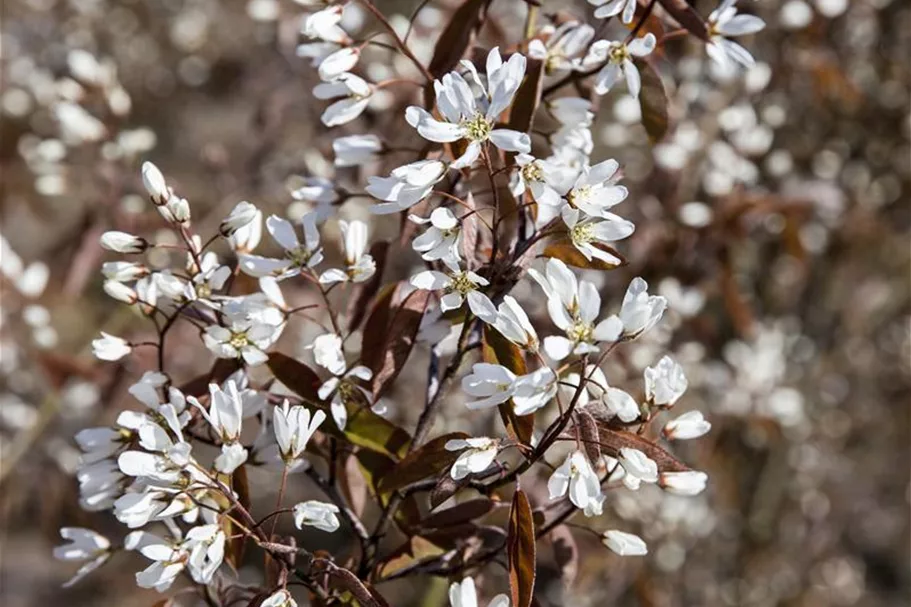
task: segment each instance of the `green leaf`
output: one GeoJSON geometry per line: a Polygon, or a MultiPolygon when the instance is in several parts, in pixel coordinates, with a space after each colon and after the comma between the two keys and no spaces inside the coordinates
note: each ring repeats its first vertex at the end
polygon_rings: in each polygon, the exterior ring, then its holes
{"type": "Polygon", "coordinates": [[[508,527],[507,548],[509,577],[512,600],[511,605],[515,607],[529,607],[532,601],[536,574],[536,540],[532,513],[526,494],[519,488],[514,495],[511,508],[508,527]]]}
{"type": "Polygon", "coordinates": [[[418,481],[434,476],[447,469],[457,458],[460,452],[446,451],[445,444],[450,440],[468,438],[465,433],[457,432],[444,435],[430,441],[406,456],[396,466],[380,480],[379,489],[383,492],[391,492],[418,481]]]}

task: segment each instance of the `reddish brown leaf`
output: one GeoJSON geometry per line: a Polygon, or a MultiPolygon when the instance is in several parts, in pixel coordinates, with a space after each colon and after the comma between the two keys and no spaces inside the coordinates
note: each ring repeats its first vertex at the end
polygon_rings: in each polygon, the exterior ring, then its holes
{"type": "Polygon", "coordinates": [[[474,37],[484,21],[489,0],[465,0],[461,6],[455,11],[436,43],[433,57],[428,68],[430,73],[435,77],[440,77],[455,68],[470,46],[474,37]]]}
{"type": "Polygon", "coordinates": [[[708,42],[709,38],[706,23],[699,14],[688,4],[686,0],[658,0],[659,4],[664,8],[666,12],[678,22],[683,28],[704,41],[708,42]]]}
{"type": "MultiPolygon", "coordinates": [[[[235,528],[232,522],[228,521],[228,524],[231,528],[231,532],[227,533],[228,537],[236,534],[240,536],[228,542],[227,541],[225,559],[236,572],[242,564],[246,547],[247,537],[239,528],[235,528]]],[[[236,469],[231,478],[232,486],[237,495],[238,500],[245,508],[249,509],[251,504],[249,486],[246,470],[246,466],[243,464],[236,469]]]]}
{"type": "Polygon", "coordinates": [[[372,369],[377,367],[382,356],[387,330],[392,313],[392,304],[398,285],[394,283],[385,286],[377,295],[372,305],[364,327],[361,360],[362,364],[372,369]]]}
{"type": "Polygon", "coordinates": [[[289,389],[306,401],[314,404],[321,401],[318,395],[318,390],[322,383],[318,375],[306,364],[279,352],[274,352],[269,354],[267,365],[275,377],[289,389]]]}
{"type": "Polygon", "coordinates": [[[370,300],[377,292],[382,282],[383,271],[385,267],[389,243],[384,241],[373,243],[370,249],[370,254],[376,262],[376,271],[368,281],[356,284],[351,293],[347,310],[347,326],[349,331],[354,331],[359,327],[366,314],[370,300]]]}
{"type": "Polygon", "coordinates": [[[434,476],[447,469],[457,458],[460,453],[446,450],[445,445],[449,440],[463,439],[468,436],[460,431],[442,436],[428,442],[409,454],[403,459],[387,474],[380,480],[378,489],[383,492],[391,492],[418,481],[434,476]]]}
{"type": "Polygon", "coordinates": [[[668,99],[662,80],[649,61],[636,61],[641,77],[641,89],[639,100],[643,125],[648,135],[650,142],[654,144],[664,138],[669,126],[668,99]]]}
{"type": "Polygon", "coordinates": [[[536,574],[536,539],[532,512],[526,494],[519,488],[514,495],[510,512],[508,528],[507,549],[509,576],[512,600],[511,605],[518,607],[529,607],[532,601],[536,574]]]}
{"type": "Polygon", "coordinates": [[[458,480],[452,479],[448,471],[444,471],[440,476],[435,486],[430,493],[430,500],[431,508],[436,508],[455,494],[459,490],[470,482],[468,477],[458,480]]]}
{"type": "Polygon", "coordinates": [[[381,356],[373,368],[372,391],[374,401],[380,398],[388,389],[401,371],[413,347],[423,314],[431,295],[429,291],[417,290],[409,294],[399,306],[395,308],[384,331],[386,338],[382,347],[381,356]]]}
{"type": "Polygon", "coordinates": [[[533,125],[535,114],[541,99],[544,76],[544,64],[541,60],[529,58],[527,60],[526,75],[515,96],[511,111],[508,125],[510,129],[525,133],[529,133],[533,125]]]}
{"type": "Polygon", "coordinates": [[[199,376],[180,386],[181,391],[187,396],[191,396],[199,397],[208,394],[208,385],[211,383],[221,383],[236,370],[240,368],[240,362],[235,359],[218,359],[209,372],[199,376]]]}
{"type": "Polygon", "coordinates": [[[691,470],[674,456],[661,447],[641,436],[627,431],[613,429],[599,419],[598,426],[602,451],[608,455],[617,458],[621,448],[632,448],[643,452],[651,459],[655,461],[660,472],[678,472],[691,470]]]}
{"type": "Polygon", "coordinates": [[[574,414],[574,421],[585,452],[588,458],[593,465],[597,467],[601,459],[601,450],[599,442],[599,433],[597,423],[594,417],[586,411],[577,409],[574,414]]]}

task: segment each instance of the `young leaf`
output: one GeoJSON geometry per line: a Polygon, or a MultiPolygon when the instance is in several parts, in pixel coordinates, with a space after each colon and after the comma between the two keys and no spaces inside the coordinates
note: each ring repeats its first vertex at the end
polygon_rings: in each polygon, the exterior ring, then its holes
{"type": "Polygon", "coordinates": [[[370,249],[370,254],[376,262],[376,270],[374,274],[368,281],[354,285],[351,293],[347,310],[347,325],[348,331],[353,331],[358,328],[365,317],[370,299],[376,294],[382,282],[382,276],[390,243],[383,241],[373,243],[370,249]]]}
{"type": "Polygon", "coordinates": [[[452,479],[448,471],[444,471],[440,475],[437,483],[430,493],[430,503],[432,509],[437,507],[455,494],[460,489],[469,483],[471,477],[466,477],[459,480],[452,479]]]}
{"type": "Polygon", "coordinates": [[[390,473],[386,474],[380,481],[378,489],[383,492],[390,492],[435,475],[448,468],[457,458],[460,453],[446,450],[444,445],[450,440],[467,438],[466,434],[459,432],[441,436],[423,445],[402,459],[390,473]]]}
{"type": "Polygon", "coordinates": [[[227,379],[232,373],[241,367],[240,361],[236,359],[218,359],[209,372],[201,375],[180,386],[180,390],[187,396],[191,396],[200,397],[208,394],[208,385],[211,383],[221,383],[227,379]]]}
{"type": "Polygon", "coordinates": [[[664,137],[668,130],[669,123],[668,106],[668,98],[663,84],[659,75],[648,61],[636,61],[641,77],[641,91],[639,97],[642,118],[642,122],[651,143],[659,141],[664,137]]]}
{"type": "Polygon", "coordinates": [[[472,521],[487,514],[495,508],[496,502],[487,498],[482,497],[464,502],[451,507],[429,515],[420,522],[421,526],[427,528],[433,528],[450,527],[472,521]]]}
{"type": "Polygon", "coordinates": [[[512,600],[511,605],[518,607],[529,607],[532,601],[536,574],[536,539],[532,512],[526,494],[519,488],[514,495],[510,512],[508,528],[507,549],[509,577],[512,600]]]}
{"type": "Polygon", "coordinates": [[[508,124],[508,128],[527,134],[532,129],[535,114],[541,99],[544,76],[544,65],[541,60],[530,58],[527,60],[526,75],[515,96],[508,124]]]}
{"type": "Polygon", "coordinates": [[[577,409],[574,413],[574,422],[586,454],[593,466],[597,466],[601,459],[601,452],[599,434],[597,423],[594,417],[587,411],[577,409]]]}
{"type": "Polygon", "coordinates": [[[390,318],[393,312],[392,305],[395,295],[398,290],[398,283],[392,283],[383,287],[376,296],[372,305],[364,327],[363,334],[361,363],[371,369],[375,369],[379,364],[382,354],[390,318]]]}
{"type": "Polygon", "coordinates": [[[611,428],[605,423],[598,419],[598,425],[601,447],[603,452],[612,457],[618,457],[621,448],[627,448],[638,449],[655,462],[660,472],[679,472],[691,470],[674,456],[661,447],[641,436],[631,432],[611,428]]]}
{"type": "Polygon", "coordinates": [[[437,41],[432,59],[429,66],[429,72],[435,77],[440,77],[455,68],[471,44],[474,37],[486,18],[486,11],[490,0],[467,0],[456,10],[437,41]]]}
{"type": "Polygon", "coordinates": [[[384,332],[386,336],[381,351],[381,355],[373,368],[372,391],[374,402],[381,397],[388,389],[401,371],[413,347],[424,311],[430,298],[431,292],[421,290],[411,292],[398,307],[394,309],[384,332]]]}
{"type": "Polygon", "coordinates": [[[304,363],[279,352],[274,352],[269,354],[267,365],[275,377],[289,389],[306,401],[315,404],[321,401],[318,395],[318,390],[322,382],[316,372],[304,363]]]}

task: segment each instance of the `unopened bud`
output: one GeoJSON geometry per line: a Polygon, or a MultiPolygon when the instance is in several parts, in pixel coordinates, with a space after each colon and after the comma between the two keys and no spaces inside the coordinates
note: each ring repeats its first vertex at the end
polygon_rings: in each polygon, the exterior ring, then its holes
{"type": "Polygon", "coordinates": [[[136,303],[138,296],[135,290],[123,283],[112,280],[109,280],[104,283],[104,290],[109,296],[118,301],[128,304],[136,303]]]}
{"type": "Polygon", "coordinates": [[[247,225],[255,219],[257,215],[257,208],[252,204],[246,201],[242,201],[236,205],[229,215],[222,222],[219,229],[220,233],[225,237],[229,237],[234,234],[237,230],[247,225]]]}
{"type": "Polygon", "coordinates": [[[144,251],[148,248],[149,244],[145,239],[125,232],[117,231],[107,231],[100,238],[100,243],[103,248],[111,251],[128,254],[139,253],[144,251]]]}
{"type": "Polygon", "coordinates": [[[165,204],[170,199],[170,192],[164,177],[160,170],[152,162],[144,162],[141,169],[143,183],[150,196],[153,203],[157,205],[165,204]]]}

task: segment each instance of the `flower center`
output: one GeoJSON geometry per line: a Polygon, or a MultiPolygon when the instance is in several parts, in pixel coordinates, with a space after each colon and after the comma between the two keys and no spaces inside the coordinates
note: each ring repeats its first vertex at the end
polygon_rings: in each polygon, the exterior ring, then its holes
{"type": "Polygon", "coordinates": [[[473,141],[487,141],[492,130],[492,125],[483,114],[476,114],[473,118],[464,120],[461,125],[467,131],[467,138],[473,141]]]}
{"type": "Polygon", "coordinates": [[[575,342],[590,342],[593,336],[593,326],[580,320],[576,320],[570,328],[566,332],[568,338],[575,342]]]}
{"type": "Polygon", "coordinates": [[[616,64],[620,64],[630,59],[630,54],[626,45],[624,44],[617,44],[610,49],[608,53],[608,57],[611,62],[616,64]]]}
{"type": "Polygon", "coordinates": [[[574,244],[586,244],[595,240],[593,225],[589,223],[577,223],[570,231],[571,240],[572,240],[574,244]]]}
{"type": "Polygon", "coordinates": [[[286,251],[286,257],[296,266],[305,266],[309,261],[312,256],[312,252],[302,245],[292,250],[286,251]]]}
{"type": "Polygon", "coordinates": [[[577,208],[579,202],[586,202],[590,196],[592,191],[591,186],[587,185],[572,189],[567,195],[567,201],[572,207],[577,208]]]}
{"type": "Polygon", "coordinates": [[[543,171],[537,162],[533,162],[522,167],[521,172],[523,179],[528,182],[538,182],[543,181],[543,171]]]}
{"type": "Polygon", "coordinates": [[[344,403],[348,404],[356,400],[356,399],[359,394],[359,390],[354,383],[344,378],[340,383],[338,387],[338,392],[339,396],[344,403]]]}
{"type": "Polygon", "coordinates": [[[248,345],[250,342],[245,332],[237,332],[233,333],[229,341],[229,345],[239,350],[248,345]]]}
{"type": "Polygon", "coordinates": [[[471,291],[475,290],[476,286],[469,276],[464,272],[459,273],[459,274],[452,276],[450,289],[453,291],[458,292],[464,295],[471,291]]]}

